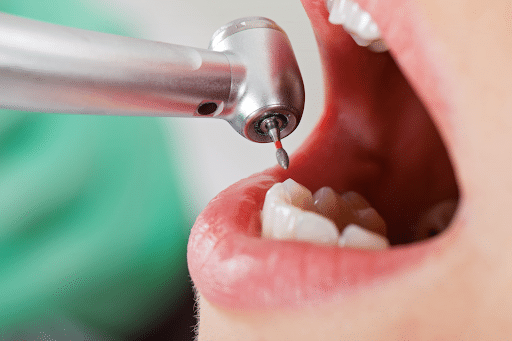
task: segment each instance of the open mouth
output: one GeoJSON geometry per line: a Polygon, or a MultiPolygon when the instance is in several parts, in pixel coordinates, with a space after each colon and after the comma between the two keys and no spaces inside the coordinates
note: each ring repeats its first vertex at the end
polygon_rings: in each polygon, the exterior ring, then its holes
{"type": "Polygon", "coordinates": [[[440,259],[459,230],[450,224],[459,198],[459,190],[444,140],[448,142],[450,101],[442,95],[447,77],[439,59],[432,51],[432,40],[417,9],[407,1],[375,1],[370,9],[364,1],[358,1],[376,22],[383,39],[390,52],[376,53],[358,45],[341,25],[333,25],[328,21],[329,13],[324,1],[304,0],[303,4],[314,27],[323,64],[326,92],[325,112],[316,129],[299,150],[290,157],[290,168],[286,171],[276,167],[234,184],[214,198],[196,221],[189,240],[188,259],[190,273],[197,289],[209,301],[219,305],[242,309],[300,305],[346,295],[370,286],[376,288],[415,271],[434,258],[440,259]],[[318,198],[354,198],[354,191],[364,207],[352,207],[352,221],[321,210],[326,203],[318,198]],[[296,225],[289,228],[295,232],[288,235],[262,232],[269,224],[279,226],[285,221],[302,221],[301,231],[308,230],[306,238],[299,238],[296,225]],[[311,225],[335,225],[337,236],[312,238],[319,230],[311,225]],[[354,237],[349,237],[346,225],[359,228],[354,237]],[[288,198],[284,203],[278,200],[280,195],[288,198]],[[270,188],[274,189],[274,195],[266,195],[270,188]],[[372,218],[364,221],[369,211],[372,218]],[[265,219],[282,214],[281,218],[265,219]],[[334,219],[336,225],[323,217],[334,219]],[[272,186],[283,181],[285,185],[272,186]],[[367,242],[349,242],[363,239],[367,242]]]}

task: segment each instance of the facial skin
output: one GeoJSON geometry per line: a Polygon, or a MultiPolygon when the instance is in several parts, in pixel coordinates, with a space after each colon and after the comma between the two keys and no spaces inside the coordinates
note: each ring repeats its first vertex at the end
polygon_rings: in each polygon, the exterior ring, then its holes
{"type": "MultiPolygon", "coordinates": [[[[233,309],[205,298],[199,286],[199,340],[433,340],[458,340],[506,339],[512,331],[512,236],[508,213],[512,204],[512,133],[512,65],[508,60],[512,52],[512,2],[465,0],[448,2],[437,0],[392,1],[395,5],[386,7],[386,1],[360,1],[361,6],[369,11],[385,12],[377,22],[386,40],[392,42],[391,53],[426,107],[444,142],[456,176],[459,194],[459,208],[449,228],[453,233],[443,240],[438,252],[413,271],[396,275],[394,279],[343,295],[299,306],[252,309],[233,309]],[[409,47],[408,39],[423,39],[421,48],[428,50],[426,59],[415,55],[416,47],[409,47]],[[416,22],[409,24],[397,24],[392,21],[401,16],[414,16],[416,22]],[[441,104],[432,98],[444,98],[441,104]],[[412,30],[404,34],[404,26],[412,30]]],[[[302,0],[318,36],[322,33],[322,1],[302,0]]],[[[327,91],[336,96],[336,86],[332,85],[327,91]]],[[[323,44],[335,44],[340,42],[324,40],[323,44]]],[[[398,138],[391,138],[395,146],[400,143],[398,138]]]]}

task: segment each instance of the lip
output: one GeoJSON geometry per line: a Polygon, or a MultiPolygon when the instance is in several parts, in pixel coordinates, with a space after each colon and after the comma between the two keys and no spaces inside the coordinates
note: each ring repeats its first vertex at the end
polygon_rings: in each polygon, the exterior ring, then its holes
{"type": "MultiPolygon", "coordinates": [[[[365,139],[365,134],[372,126],[367,122],[353,122],[337,114],[343,110],[350,110],[349,101],[340,101],[340,94],[357,102],[358,87],[368,85],[358,79],[365,64],[357,61],[371,59],[368,63],[387,65],[388,55],[372,55],[358,47],[341,28],[327,23],[328,14],[323,1],[304,0],[303,4],[313,25],[323,61],[326,81],[326,111],[312,135],[290,159],[290,169],[286,171],[276,167],[242,180],[220,193],[198,217],[191,232],[188,247],[188,263],[190,274],[197,289],[208,301],[221,306],[234,309],[263,309],[296,306],[349,295],[353,292],[395,281],[399,278],[420,269],[426,262],[441,261],[444,252],[450,248],[460,230],[460,224],[451,227],[441,235],[423,242],[396,246],[378,252],[318,245],[293,241],[278,241],[260,238],[260,215],[266,191],[275,183],[291,178],[314,191],[325,185],[336,184],[336,190],[355,190],[365,195],[384,216],[392,209],[381,201],[382,191],[371,192],[368,188],[376,186],[383,173],[381,149],[373,144],[372,133],[365,139]],[[355,64],[340,68],[336,61],[349,53],[355,64]],[[347,165],[337,172],[329,172],[331,165],[347,165]],[[340,144],[344,148],[333,155],[332,150],[339,150],[340,144]]],[[[448,77],[432,48],[433,41],[415,7],[409,1],[396,0],[372,2],[372,9],[363,1],[359,2],[372,16],[379,26],[393,57],[438,126],[441,135],[449,145],[449,105],[448,99],[441,96],[440,87],[447,82],[448,77]],[[404,38],[400,30],[411,32],[404,38]]],[[[442,184],[446,196],[457,194],[457,188],[448,184],[442,184]]]]}

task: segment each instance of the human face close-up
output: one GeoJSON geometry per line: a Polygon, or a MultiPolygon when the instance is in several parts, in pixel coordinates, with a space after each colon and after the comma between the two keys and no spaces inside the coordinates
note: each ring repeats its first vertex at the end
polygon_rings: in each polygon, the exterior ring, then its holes
{"type": "Polygon", "coordinates": [[[508,62],[512,47],[512,2],[503,1],[361,0],[356,1],[375,21],[390,52],[376,53],[357,45],[343,27],[328,22],[329,13],[324,0],[302,0],[314,30],[322,60],[326,99],[323,116],[311,135],[290,158],[290,168],[285,170],[275,167],[236,183],[217,196],[196,220],[188,244],[188,266],[198,294],[199,310],[198,340],[341,340],[502,339],[511,333],[512,300],[508,294],[512,287],[512,231],[509,227],[509,208],[512,203],[511,155],[512,65],[508,62]],[[375,234],[371,245],[351,244],[343,236],[343,222],[360,225],[375,234]],[[335,222],[340,238],[298,238],[304,230],[318,231],[330,222],[318,216],[326,216],[335,222]],[[347,192],[357,192],[364,207],[350,207],[347,192]],[[333,200],[322,203],[321,187],[334,189],[333,200]],[[279,228],[284,222],[292,231],[289,236],[265,231],[279,228]],[[373,215],[369,222],[356,212],[372,207],[373,215]],[[265,197],[270,187],[284,199],[265,197]]]}

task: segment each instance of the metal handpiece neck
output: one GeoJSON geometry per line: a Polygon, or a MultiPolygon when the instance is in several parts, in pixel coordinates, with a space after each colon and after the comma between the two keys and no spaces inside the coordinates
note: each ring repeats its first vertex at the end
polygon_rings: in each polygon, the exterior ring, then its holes
{"type": "Polygon", "coordinates": [[[131,38],[55,25],[0,13],[0,95],[0,107],[19,110],[62,113],[117,115],[172,116],[203,116],[196,111],[206,99],[213,104],[228,102],[232,83],[230,63],[223,53],[212,51],[131,38]]]}

